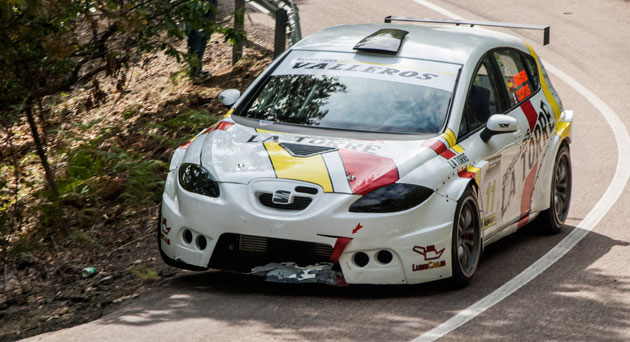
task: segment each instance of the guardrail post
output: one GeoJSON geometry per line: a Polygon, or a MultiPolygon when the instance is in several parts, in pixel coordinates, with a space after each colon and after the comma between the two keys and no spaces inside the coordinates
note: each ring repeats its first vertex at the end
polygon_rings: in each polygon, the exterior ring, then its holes
{"type": "MultiPolygon", "coordinates": [[[[244,32],[244,16],[245,0],[235,0],[234,27],[235,31],[244,32]]],[[[243,42],[238,42],[233,45],[232,60],[232,65],[236,64],[236,63],[242,56],[243,46],[243,42]]]]}
{"type": "Polygon", "coordinates": [[[274,51],[274,58],[278,56],[285,50],[286,46],[286,30],[288,19],[287,11],[282,8],[278,8],[275,12],[275,16],[276,20],[275,25],[274,51]]]}

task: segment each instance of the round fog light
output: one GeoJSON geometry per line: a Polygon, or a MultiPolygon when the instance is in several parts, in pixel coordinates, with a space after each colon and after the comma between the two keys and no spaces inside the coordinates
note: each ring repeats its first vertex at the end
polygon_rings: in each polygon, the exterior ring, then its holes
{"type": "Polygon", "coordinates": [[[383,264],[388,264],[392,261],[393,257],[392,253],[386,250],[382,250],[377,253],[376,257],[379,262],[383,264]]]}
{"type": "Polygon", "coordinates": [[[369,262],[369,257],[366,253],[362,252],[358,252],[354,254],[353,259],[354,262],[357,266],[362,267],[366,266],[369,262]]]}
{"type": "Polygon", "coordinates": [[[196,244],[198,249],[200,250],[204,250],[205,249],[207,245],[207,241],[205,237],[201,235],[199,235],[196,240],[196,244]]]}
{"type": "Polygon", "coordinates": [[[190,244],[192,242],[193,238],[192,232],[190,230],[186,229],[183,232],[183,240],[188,244],[190,244]]]}

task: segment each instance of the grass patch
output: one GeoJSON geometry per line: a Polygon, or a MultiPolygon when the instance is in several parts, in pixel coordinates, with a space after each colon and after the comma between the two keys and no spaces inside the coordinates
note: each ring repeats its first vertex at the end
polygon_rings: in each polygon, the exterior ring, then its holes
{"type": "Polygon", "coordinates": [[[181,114],[171,119],[158,123],[148,123],[145,130],[141,132],[161,143],[170,146],[178,146],[190,140],[192,134],[196,134],[215,123],[221,117],[219,116],[210,114],[208,110],[201,110],[199,111],[189,108],[181,114]],[[164,132],[178,132],[178,135],[169,135],[161,133],[164,132]]]}
{"type": "Polygon", "coordinates": [[[130,207],[144,207],[153,205],[159,202],[168,164],[160,160],[146,158],[141,155],[134,154],[118,147],[110,147],[107,151],[97,148],[102,139],[96,139],[67,152],[67,167],[65,177],[59,179],[58,184],[60,195],[64,202],[80,207],[89,206],[88,202],[101,199],[112,200],[130,207]]]}
{"type": "Polygon", "coordinates": [[[137,266],[130,269],[131,273],[133,274],[140,279],[144,281],[149,281],[156,280],[160,279],[158,271],[152,268],[145,266],[137,266]]]}

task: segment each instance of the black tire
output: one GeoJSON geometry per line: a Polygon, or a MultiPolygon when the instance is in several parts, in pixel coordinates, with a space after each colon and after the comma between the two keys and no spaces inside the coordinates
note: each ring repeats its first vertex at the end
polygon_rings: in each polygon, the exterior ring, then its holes
{"type": "Polygon", "coordinates": [[[548,234],[556,234],[560,232],[563,226],[568,214],[571,196],[572,177],[570,153],[568,146],[564,143],[560,148],[556,156],[553,169],[550,193],[550,207],[540,213],[535,222],[536,227],[543,233],[548,234]]]}
{"type": "Polygon", "coordinates": [[[478,265],[482,249],[481,242],[481,228],[479,211],[479,207],[472,187],[468,187],[458,202],[455,213],[453,225],[451,262],[453,274],[451,280],[452,285],[456,288],[466,287],[473,277],[478,265]]]}

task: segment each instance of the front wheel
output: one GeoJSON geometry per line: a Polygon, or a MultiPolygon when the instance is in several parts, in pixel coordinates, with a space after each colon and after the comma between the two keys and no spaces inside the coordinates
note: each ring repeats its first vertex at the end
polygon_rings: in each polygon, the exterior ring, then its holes
{"type": "Polygon", "coordinates": [[[536,224],[543,233],[550,234],[555,234],[560,232],[568,215],[571,196],[572,176],[571,163],[569,149],[567,145],[563,144],[560,148],[557,154],[553,170],[550,194],[550,207],[542,212],[537,219],[536,224]]]}
{"type": "Polygon", "coordinates": [[[466,286],[472,278],[477,268],[479,262],[481,251],[481,234],[479,209],[477,201],[472,188],[468,187],[464,193],[458,203],[456,209],[453,226],[451,259],[453,274],[451,280],[454,286],[458,288],[466,286]]]}

